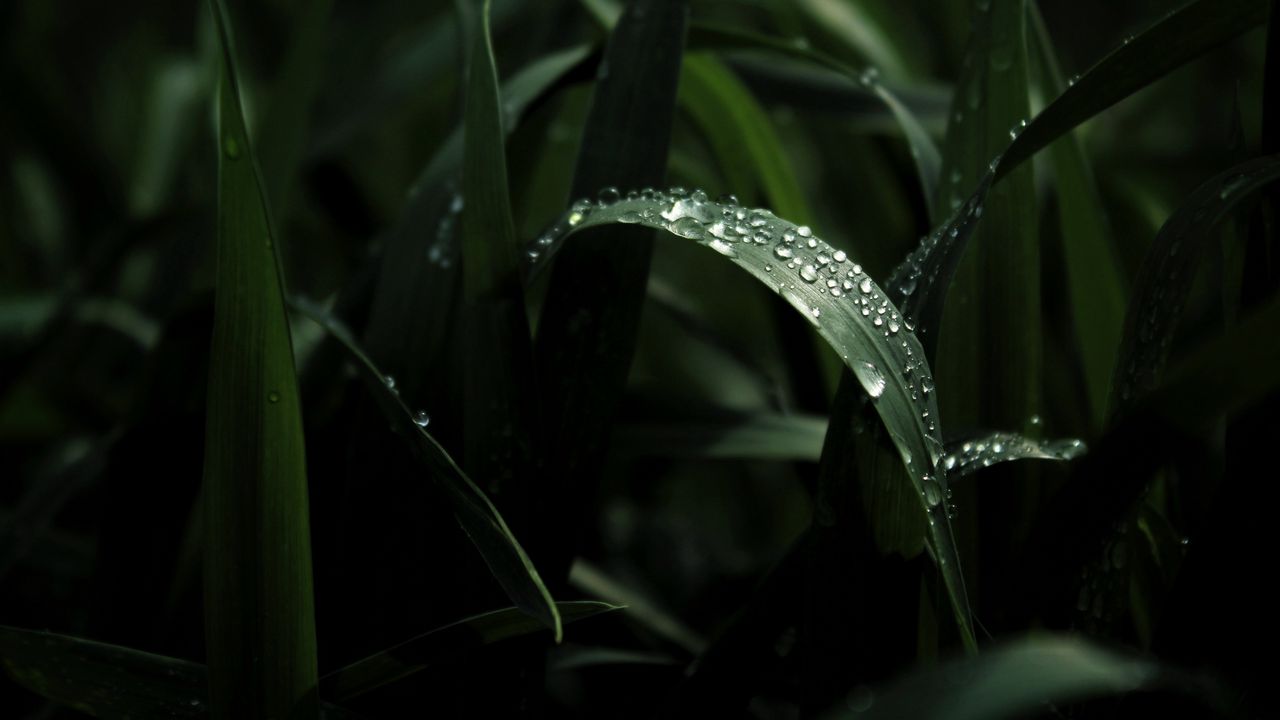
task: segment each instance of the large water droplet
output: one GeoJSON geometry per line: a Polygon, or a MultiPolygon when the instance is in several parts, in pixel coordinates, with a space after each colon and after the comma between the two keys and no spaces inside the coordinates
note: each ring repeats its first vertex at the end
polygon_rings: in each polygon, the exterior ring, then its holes
{"type": "Polygon", "coordinates": [[[818,277],[816,270],[813,265],[804,265],[801,269],[799,273],[803,280],[808,283],[812,283],[816,281],[818,277]]]}
{"type": "Polygon", "coordinates": [[[793,250],[787,244],[779,244],[774,249],[774,255],[781,259],[788,259],[793,257],[793,250]]]}
{"type": "Polygon", "coordinates": [[[860,382],[872,398],[877,398],[882,395],[886,385],[885,378],[877,366],[871,362],[864,360],[859,360],[853,364],[853,369],[860,382]]]}
{"type": "Polygon", "coordinates": [[[418,426],[424,428],[428,426],[430,422],[430,417],[425,411],[419,410],[414,415],[414,423],[418,426]]]}
{"type": "Polygon", "coordinates": [[[702,240],[705,236],[703,224],[694,218],[687,216],[682,216],[669,226],[670,231],[675,234],[684,237],[697,240],[702,240]]]}

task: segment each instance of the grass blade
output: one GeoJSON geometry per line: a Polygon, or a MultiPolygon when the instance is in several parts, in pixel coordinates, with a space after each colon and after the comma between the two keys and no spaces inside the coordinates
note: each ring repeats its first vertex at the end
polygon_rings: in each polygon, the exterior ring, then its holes
{"type": "MultiPolygon", "coordinates": [[[[1065,256],[1069,290],[1090,410],[1096,427],[1105,420],[1106,399],[1116,350],[1120,341],[1125,295],[1125,285],[1101,199],[1078,135],[1067,133],[1048,147],[1055,174],[1054,183],[1065,256]]],[[[1066,87],[1049,34],[1037,6],[1031,5],[1030,44],[1033,48],[1033,65],[1039,72],[1039,83],[1047,94],[1060,95],[1066,87]]]]}
{"type": "Polygon", "coordinates": [[[1112,416],[1124,410],[1133,399],[1150,391],[1156,384],[1167,359],[1171,341],[1204,251],[1219,236],[1212,231],[1241,202],[1280,177],[1280,154],[1246,162],[1224,171],[1198,187],[1165,223],[1150,247],[1136,278],[1115,368],[1110,409],[1112,416]]]}
{"type": "Polygon", "coordinates": [[[467,200],[462,214],[463,336],[467,360],[464,373],[464,464],[472,474],[486,479],[494,493],[515,493],[505,507],[526,510],[533,479],[528,473],[535,408],[532,351],[520,273],[517,242],[509,195],[502,110],[489,24],[490,0],[470,3],[477,14],[468,25],[472,34],[464,124],[463,197],[467,200]]]}
{"type": "MultiPolygon", "coordinates": [[[[652,233],[636,229],[612,230],[614,242],[581,242],[558,259],[549,282],[535,345],[536,366],[544,402],[544,459],[549,485],[533,512],[551,527],[564,530],[547,541],[552,578],[566,579],[574,555],[579,523],[607,442],[612,416],[623,389],[633,355],[651,255],[652,233]]],[[[574,195],[594,194],[605,186],[628,189],[661,184],[665,175],[678,78],[689,12],[685,0],[638,0],[627,5],[610,37],[588,113],[572,185],[574,195]]]]}
{"type": "Polygon", "coordinates": [[[994,182],[1014,171],[1031,156],[1093,116],[1181,66],[1226,43],[1266,20],[1266,0],[1243,0],[1226,4],[1212,0],[1196,0],[1162,19],[1098,62],[1020,131],[1015,127],[1011,132],[1015,137],[1005,150],[993,159],[988,171],[980,177],[969,199],[958,206],[947,221],[930,234],[895,272],[888,285],[906,317],[919,324],[918,333],[926,349],[935,348],[946,294],[965,246],[984,211],[984,201],[994,182]]]}
{"type": "Polygon", "coordinates": [[[770,211],[712,202],[701,191],[661,193],[631,193],[624,199],[602,204],[576,203],[535,246],[549,249],[573,232],[609,223],[639,224],[693,240],[718,252],[787,299],[834,349],[872,400],[898,451],[920,503],[930,519],[930,546],[937,559],[964,639],[973,646],[968,607],[945,502],[947,476],[940,464],[943,453],[933,381],[918,340],[891,302],[861,267],[820,239],[806,226],[798,226],[774,216],[770,211]]]}
{"type": "Polygon", "coordinates": [[[317,667],[307,484],[302,422],[280,263],[260,175],[244,121],[228,16],[222,1],[210,1],[221,46],[216,296],[208,400],[203,498],[206,507],[205,610],[212,714],[219,718],[316,717],[318,710],[316,695],[317,667]]]}
{"type": "Polygon", "coordinates": [[[881,83],[874,68],[858,69],[811,49],[768,36],[705,24],[696,23],[690,28],[690,48],[727,51],[734,50],[761,50],[805,61],[834,71],[871,93],[890,110],[910,147],[920,180],[925,204],[933,215],[933,200],[940,173],[941,160],[937,148],[919,120],[892,92],[881,83]]]}
{"type": "Polygon", "coordinates": [[[955,481],[976,471],[999,463],[1027,459],[1069,461],[1083,454],[1086,450],[1084,443],[1073,439],[1041,441],[1013,433],[993,433],[969,438],[952,440],[947,443],[943,463],[951,480],[955,481]]]}
{"type": "Polygon", "coordinates": [[[704,53],[689,53],[684,60],[680,93],[681,104],[688,110],[714,150],[728,178],[740,181],[729,185],[736,195],[746,198],[757,198],[784,216],[807,222],[813,216],[796,177],[795,172],[773,125],[764,110],[747,89],[722,62],[704,53]]]}
{"type": "Polygon", "coordinates": [[[63,703],[89,715],[101,718],[205,718],[209,716],[206,666],[190,662],[64,635],[0,626],[0,657],[7,673],[17,683],[42,696],[63,703]]]}
{"type": "Polygon", "coordinates": [[[321,310],[305,302],[294,300],[293,307],[324,328],[350,355],[394,432],[406,440],[416,460],[424,466],[445,492],[459,523],[483,558],[495,578],[515,605],[553,630],[557,643],[562,637],[561,620],[555,603],[528,556],[501,515],[481,489],[469,478],[443,448],[424,428],[424,418],[405,405],[393,382],[379,370],[360,348],[349,331],[321,310]]]}
{"type": "MultiPolygon", "coordinates": [[[[489,645],[546,629],[544,625],[517,608],[508,608],[473,616],[423,634],[321,677],[321,692],[327,698],[338,701],[348,700],[419,672],[437,667],[451,666],[489,645]]],[[[621,609],[617,606],[597,601],[572,601],[556,603],[563,622],[568,623],[621,609]]]]}
{"type": "Polygon", "coordinates": [[[778,415],[761,413],[731,417],[715,420],[622,425],[618,427],[613,445],[620,452],[633,456],[684,457],[710,459],[743,459],[808,461],[816,462],[819,458],[827,428],[827,418],[804,415],[778,415]]]}

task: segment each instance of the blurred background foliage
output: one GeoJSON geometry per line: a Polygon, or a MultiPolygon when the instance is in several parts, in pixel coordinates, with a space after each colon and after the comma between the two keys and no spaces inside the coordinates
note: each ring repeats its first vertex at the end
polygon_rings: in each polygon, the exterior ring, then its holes
{"type": "MultiPolygon", "coordinates": [[[[71,634],[195,661],[203,660],[197,516],[212,310],[217,145],[213,136],[218,44],[204,3],[82,2],[0,3],[0,623],[71,634]]],[[[813,513],[816,461],[841,369],[839,359],[780,300],[715,255],[675,237],[656,239],[636,350],[606,461],[579,501],[585,515],[569,583],[549,580],[557,599],[592,597],[630,605],[628,611],[574,625],[536,673],[526,659],[549,644],[540,634],[500,652],[468,656],[365,697],[353,709],[388,718],[405,702],[449,716],[512,708],[511,689],[546,682],[538,710],[554,717],[646,717],[675,713],[688,666],[770,585],[761,583],[802,539],[813,513]]],[[[275,220],[290,292],[322,304],[350,325],[455,457],[462,456],[461,368],[455,327],[436,335],[426,366],[400,367],[379,357],[444,321],[391,312],[394,324],[372,328],[384,253],[398,233],[410,233],[422,263],[448,265],[458,217],[454,191],[415,204],[414,184],[461,123],[467,52],[457,8],[442,1],[230,0],[247,115],[275,220]]],[[[340,355],[315,324],[293,322],[307,442],[321,673],[465,616],[509,605],[434,490],[409,461],[340,355]]],[[[799,190],[787,209],[882,280],[933,226],[906,142],[891,114],[869,93],[824,69],[747,50],[721,53],[690,46],[684,58],[667,166],[667,182],[764,206],[780,197],[740,139],[739,113],[761,110],[799,190]]],[[[1154,235],[1194,188],[1261,148],[1266,30],[1262,25],[1122,101],[1076,131],[1096,183],[1117,275],[1126,295],[1154,235]]],[[[691,21],[781,37],[859,68],[873,67],[941,146],[971,24],[968,0],[692,0],[691,21]]],[[[1033,163],[1039,266],[1043,363],[1041,413],[1028,424],[1047,437],[1096,438],[1105,413],[1086,389],[1077,328],[1122,320],[1075,316],[1048,152],[1033,163]]],[[[507,161],[517,235],[530,241],[565,210],[596,71],[594,54],[508,124],[507,161]]],[[[1195,533],[1213,520],[1187,496],[1165,502],[1159,481],[1131,527],[1117,614],[1094,617],[1088,604],[1064,625],[1144,652],[1161,646],[1163,605],[1195,533]]],[[[493,0],[492,25],[498,73],[505,81],[556,50],[601,46],[615,2],[493,0]]],[[[1064,77],[1073,77],[1177,6],[1168,1],[1084,2],[1038,1],[1064,77]]],[[[879,683],[948,652],[953,642],[936,578],[918,559],[919,598],[902,612],[919,618],[919,634],[867,677],[845,677],[850,688],[879,683]]],[[[798,631],[793,616],[768,641],[776,671],[754,676],[742,711],[754,717],[792,717],[806,667],[792,650],[798,631]]],[[[1021,541],[1072,471],[1064,463],[989,478],[1017,498],[997,537],[1021,541]]],[[[1190,349],[1218,331],[1218,281],[1200,278],[1175,345],[1190,349]]],[[[0,714],[18,719],[72,716],[13,684],[0,685],[0,714]]],[[[974,582],[974,611],[996,637],[1041,625],[1016,621],[974,582]]],[[[1208,263],[1238,268],[1243,232],[1230,221],[1208,263]]],[[[1160,471],[1217,477],[1234,466],[1220,445],[1192,466],[1160,471]]],[[[1219,659],[1172,654],[1181,665],[1208,664],[1247,691],[1257,677],[1219,659]]],[[[964,553],[985,540],[963,502],[957,520],[964,553]]],[[[527,290],[531,318],[538,318],[548,273],[527,290]]],[[[1031,109],[1042,108],[1057,92],[1034,82],[1031,109]]],[[[1243,627],[1222,618],[1193,615],[1187,622],[1243,627]]],[[[511,522],[536,536],[538,517],[511,522]]]]}

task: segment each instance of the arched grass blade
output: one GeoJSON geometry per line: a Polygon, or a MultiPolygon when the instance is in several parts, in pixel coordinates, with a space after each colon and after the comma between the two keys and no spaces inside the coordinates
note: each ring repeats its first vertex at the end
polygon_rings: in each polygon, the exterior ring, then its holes
{"type": "Polygon", "coordinates": [[[1122,412],[1135,398],[1149,392],[1157,383],[1168,356],[1171,341],[1204,251],[1218,236],[1212,231],[1238,204],[1260,189],[1280,178],[1280,154],[1246,162],[1224,171],[1198,187],[1165,223],[1150,247],[1136,279],[1112,382],[1111,415],[1122,412]]]}
{"type": "Polygon", "coordinates": [[[945,505],[946,477],[940,463],[943,451],[933,382],[923,350],[910,327],[887,297],[858,264],[817,237],[809,227],[795,225],[766,211],[710,201],[700,190],[689,194],[674,189],[671,193],[642,192],[601,204],[579,202],[534,244],[538,250],[550,250],[571,233],[607,223],[637,224],[670,232],[715,250],[781,295],[807,319],[841,357],[872,401],[897,449],[921,505],[929,518],[929,541],[940,567],[962,635],[970,646],[973,642],[968,606],[945,505]]]}
{"type": "Polygon", "coordinates": [[[316,717],[317,666],[307,483],[301,410],[284,295],[283,275],[262,181],[245,123],[228,16],[221,0],[210,0],[220,46],[216,295],[209,378],[203,489],[206,535],[205,568],[205,625],[212,715],[217,718],[316,717]]]}
{"type": "Polygon", "coordinates": [[[975,656],[958,659],[913,674],[880,693],[854,691],[850,695],[848,707],[830,713],[827,718],[915,718],[921,720],[988,720],[1026,716],[1044,708],[1095,698],[1122,695],[1145,690],[1168,689],[1210,701],[1218,699],[1208,682],[1167,669],[1148,659],[1124,655],[1078,639],[1048,636],[1023,639],[975,656]]]}
{"type": "Polygon", "coordinates": [[[689,43],[691,49],[764,51],[794,58],[832,70],[871,93],[890,110],[898,124],[910,148],[920,179],[924,201],[933,216],[933,202],[940,173],[941,161],[937,148],[919,120],[892,92],[879,82],[878,73],[874,68],[856,69],[836,59],[809,48],[764,35],[700,23],[691,25],[689,43]]]}
{"type": "Polygon", "coordinates": [[[1031,459],[1069,461],[1083,454],[1086,450],[1084,443],[1073,439],[1049,440],[1044,441],[1030,438],[1014,433],[999,432],[974,437],[947,441],[943,464],[947,470],[949,479],[953,482],[978,470],[1000,463],[1018,460],[1031,459]]]}
{"type": "Polygon", "coordinates": [[[349,331],[320,309],[304,301],[295,300],[291,306],[325,329],[350,355],[394,432],[406,440],[415,458],[426,467],[448,497],[457,520],[487,564],[495,578],[515,605],[553,630],[557,643],[562,637],[561,619],[555,603],[528,556],[490,500],[424,428],[429,419],[406,406],[392,380],[378,369],[359,347],[349,331]]]}
{"type": "MultiPolygon", "coordinates": [[[[528,635],[546,629],[545,625],[515,607],[476,615],[430,631],[321,677],[321,694],[331,700],[342,701],[359,696],[395,681],[432,668],[453,666],[488,646],[504,640],[528,635]]],[[[555,604],[565,624],[621,609],[622,607],[596,601],[568,601],[555,604]]]]}
{"type": "Polygon", "coordinates": [[[1037,152],[1098,113],[1190,61],[1231,40],[1265,21],[1267,0],[1246,0],[1224,3],[1213,0],[1197,0],[1172,13],[1101,60],[1035,117],[1020,133],[1014,128],[1014,137],[1003,153],[994,159],[968,199],[914,251],[895,272],[887,287],[907,318],[918,324],[921,339],[927,349],[936,347],[936,329],[940,322],[944,298],[968,239],[981,215],[988,192],[995,181],[1004,177],[1037,152]]]}

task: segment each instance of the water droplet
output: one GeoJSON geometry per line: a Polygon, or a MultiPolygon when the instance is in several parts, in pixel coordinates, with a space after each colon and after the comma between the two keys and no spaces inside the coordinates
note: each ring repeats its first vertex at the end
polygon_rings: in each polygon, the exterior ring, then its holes
{"type": "Polygon", "coordinates": [[[808,283],[812,283],[816,281],[818,277],[816,270],[813,265],[804,265],[801,269],[799,273],[803,280],[808,283]]]}
{"type": "Polygon", "coordinates": [[[886,380],[876,365],[866,360],[859,360],[853,364],[853,369],[860,382],[874,400],[882,395],[886,385],[886,380]]]}
{"type": "Polygon", "coordinates": [[[696,240],[700,240],[706,237],[702,223],[692,217],[686,216],[682,216],[668,227],[673,234],[696,240]]]}
{"type": "Polygon", "coordinates": [[[430,417],[425,411],[419,410],[414,415],[413,419],[415,424],[420,427],[424,428],[428,426],[430,422],[430,417]]]}
{"type": "Polygon", "coordinates": [[[384,377],[384,385],[389,389],[395,392],[397,387],[395,377],[388,375],[384,377]]]}
{"type": "Polygon", "coordinates": [[[812,236],[812,231],[810,227],[806,225],[801,225],[796,228],[796,234],[801,237],[808,238],[812,236]]]}
{"type": "Polygon", "coordinates": [[[598,204],[603,207],[611,205],[617,202],[621,199],[621,195],[617,187],[611,186],[607,186],[599,190],[597,197],[598,204]]]}
{"type": "Polygon", "coordinates": [[[719,239],[715,239],[709,243],[710,247],[717,252],[727,257],[735,257],[738,255],[731,245],[719,239]]]}
{"type": "Polygon", "coordinates": [[[570,213],[566,220],[566,221],[570,227],[576,226],[582,222],[585,217],[585,215],[580,211],[575,210],[570,213]]]}
{"type": "Polygon", "coordinates": [[[859,288],[862,293],[867,294],[871,293],[873,288],[873,282],[868,278],[864,278],[859,284],[859,288]]]}
{"type": "Polygon", "coordinates": [[[922,490],[925,501],[930,508],[935,507],[941,502],[943,495],[940,485],[932,476],[926,475],[922,481],[922,490]]]}
{"type": "Polygon", "coordinates": [[[836,263],[844,263],[847,259],[847,254],[841,250],[836,250],[832,257],[836,263]]]}
{"type": "Polygon", "coordinates": [[[779,244],[774,249],[774,255],[781,259],[788,259],[792,257],[794,253],[788,245],[784,244],[779,244]]]}

